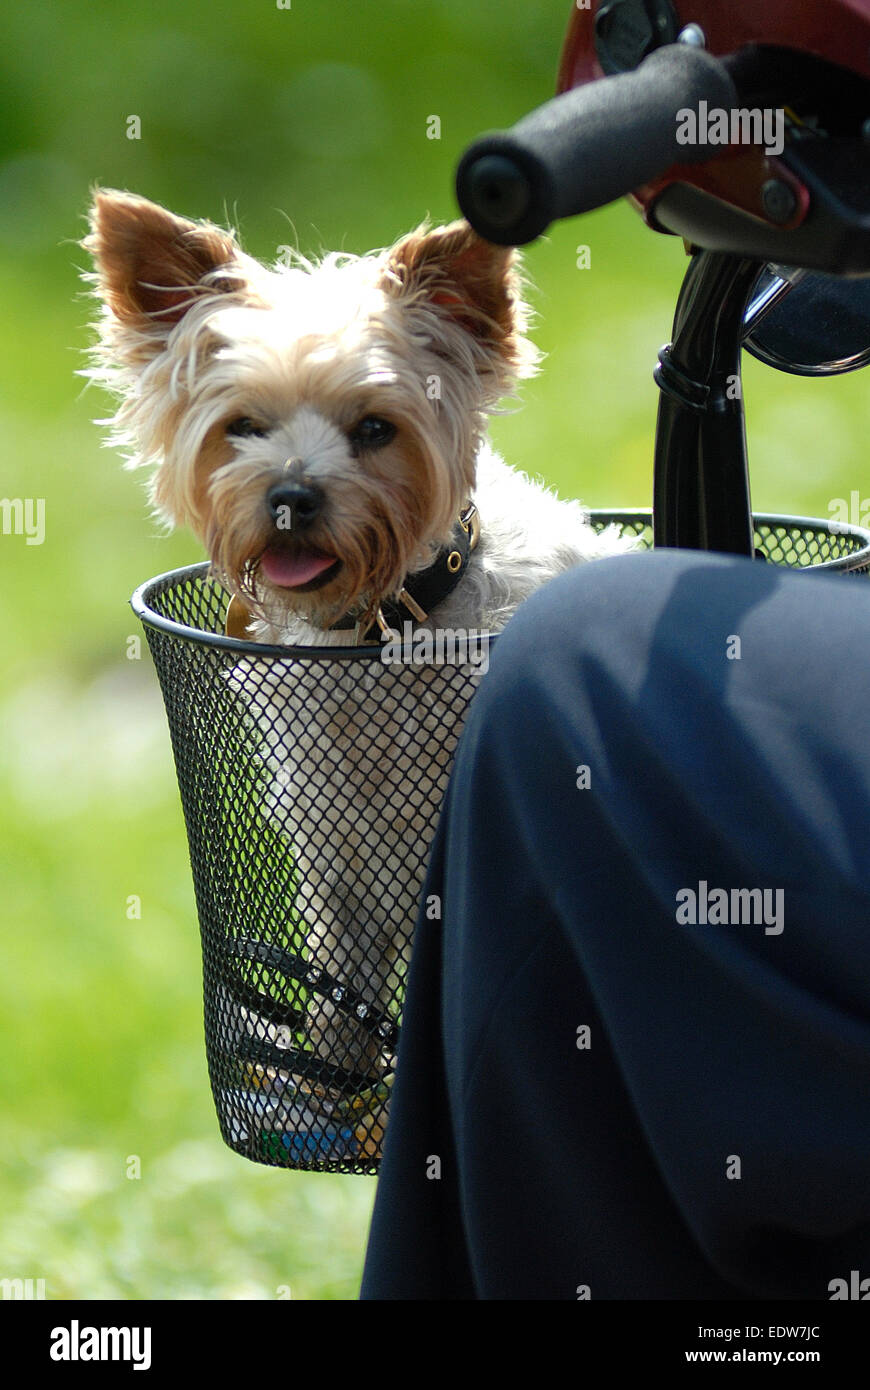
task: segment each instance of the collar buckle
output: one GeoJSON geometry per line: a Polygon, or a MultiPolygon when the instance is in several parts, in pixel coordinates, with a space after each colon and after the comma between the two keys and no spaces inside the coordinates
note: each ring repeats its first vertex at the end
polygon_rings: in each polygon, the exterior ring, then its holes
{"type": "Polygon", "coordinates": [[[473,552],[479,541],[481,529],[479,512],[475,503],[470,501],[461,512],[459,518],[459,523],[464,531],[469,535],[469,549],[473,552]]]}
{"type": "MultiPolygon", "coordinates": [[[[402,620],[401,608],[418,623],[426,622],[431,611],[450,594],[461,578],[469,556],[478,544],[481,531],[480,519],[476,503],[468,501],[462,509],[454,525],[452,544],[442,548],[433,564],[409,577],[396,597],[368,607],[354,622],[354,643],[358,645],[380,641],[380,634],[392,633],[395,629],[384,611],[384,605],[394,622],[402,620]],[[416,594],[409,591],[408,583],[415,588],[416,594]]],[[[337,630],[352,617],[348,614],[332,625],[337,630]]]]}

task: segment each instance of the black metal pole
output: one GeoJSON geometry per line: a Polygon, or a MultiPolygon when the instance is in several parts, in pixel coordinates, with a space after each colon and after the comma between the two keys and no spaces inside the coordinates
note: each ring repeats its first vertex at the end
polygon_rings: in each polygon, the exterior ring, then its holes
{"type": "Polygon", "coordinates": [[[708,550],[753,556],[754,548],[740,360],[744,310],[762,263],[719,252],[699,251],[693,255],[682,286],[675,317],[673,344],[661,350],[654,376],[660,390],[655,452],[654,501],[654,545],[708,550]]]}

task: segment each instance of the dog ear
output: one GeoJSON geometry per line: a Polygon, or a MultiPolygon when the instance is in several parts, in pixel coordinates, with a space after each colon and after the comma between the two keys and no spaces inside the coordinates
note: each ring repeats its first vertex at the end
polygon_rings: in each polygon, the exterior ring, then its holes
{"type": "Polygon", "coordinates": [[[466,221],[460,219],[443,228],[429,229],[425,223],[399,241],[387,253],[383,288],[396,297],[437,310],[438,314],[449,318],[485,348],[496,352],[516,375],[531,375],[536,354],[524,334],[528,310],[523,300],[518,254],[515,249],[497,246],[480,238],[466,221]]]}
{"type": "Polygon", "coordinates": [[[97,190],[90,214],[90,233],[81,244],[95,259],[98,291],[110,311],[123,326],[165,336],[201,294],[242,289],[244,279],[221,273],[241,256],[233,235],[207,222],[194,222],[175,216],[165,208],[142,197],[113,190],[97,190]]]}

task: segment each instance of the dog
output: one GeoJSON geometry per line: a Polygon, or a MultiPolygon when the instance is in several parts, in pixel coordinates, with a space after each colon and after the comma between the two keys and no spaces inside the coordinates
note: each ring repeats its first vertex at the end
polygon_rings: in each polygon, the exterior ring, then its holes
{"type": "MultiPolygon", "coordinates": [[[[265,689],[254,662],[242,658],[228,677],[261,728],[268,777],[260,815],[292,845],[309,961],[327,973],[327,993],[309,1003],[306,1030],[314,1055],[365,1075],[378,1095],[392,1064],[386,1019],[409,957],[411,915],[422,885],[432,806],[441,800],[471,685],[482,674],[486,644],[533,591],[562,570],[627,548],[614,529],[598,534],[578,501],[564,501],[504,462],[487,439],[487,419],[541,361],[527,333],[529,314],[517,252],[485,243],[464,220],[434,228],[425,223],[384,250],[361,256],[331,252],[314,263],[297,254],[269,268],[244,253],[234,234],[208,222],[187,220],[138,195],[102,189],[95,196],[85,245],[96,265],[87,275],[101,305],[91,377],[119,397],[109,439],[126,449],[130,466],[151,466],[151,501],[163,521],[192,529],[232,598],[227,630],[257,642],[318,648],[382,643],[399,652],[422,635],[465,634],[463,699],[453,699],[443,673],[430,661],[395,662],[398,701],[381,662],[336,666],[330,691],[292,659],[273,667],[265,689]],[[424,759],[431,792],[427,807],[410,795],[407,768],[424,759]],[[326,709],[315,725],[306,711],[326,709]]],[[[336,1105],[338,1088],[315,1087],[325,1113],[336,1105]]],[[[381,1122],[363,1143],[368,1154],[378,1152],[381,1122]]]]}

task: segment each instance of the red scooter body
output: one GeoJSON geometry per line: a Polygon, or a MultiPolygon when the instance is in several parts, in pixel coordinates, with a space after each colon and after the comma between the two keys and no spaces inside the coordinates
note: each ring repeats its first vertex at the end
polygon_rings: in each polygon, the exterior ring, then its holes
{"type": "MultiPolygon", "coordinates": [[[[755,44],[808,54],[870,79],[870,0],[790,0],[691,0],[681,0],[661,8],[672,11],[676,33],[690,23],[701,26],[707,51],[719,58],[755,44]]],[[[724,147],[704,164],[675,165],[654,181],[634,190],[628,195],[650,225],[657,229],[654,206],[664,190],[674,183],[686,183],[783,231],[801,225],[810,207],[810,191],[780,158],[768,156],[760,146],[724,147]],[[764,210],[762,190],[772,178],[787,183],[796,197],[793,216],[773,222],[764,210]]],[[[596,26],[602,13],[615,8],[605,0],[592,0],[592,8],[583,9],[573,6],[559,66],[557,89],[559,94],[606,76],[596,48],[596,26]]]]}

